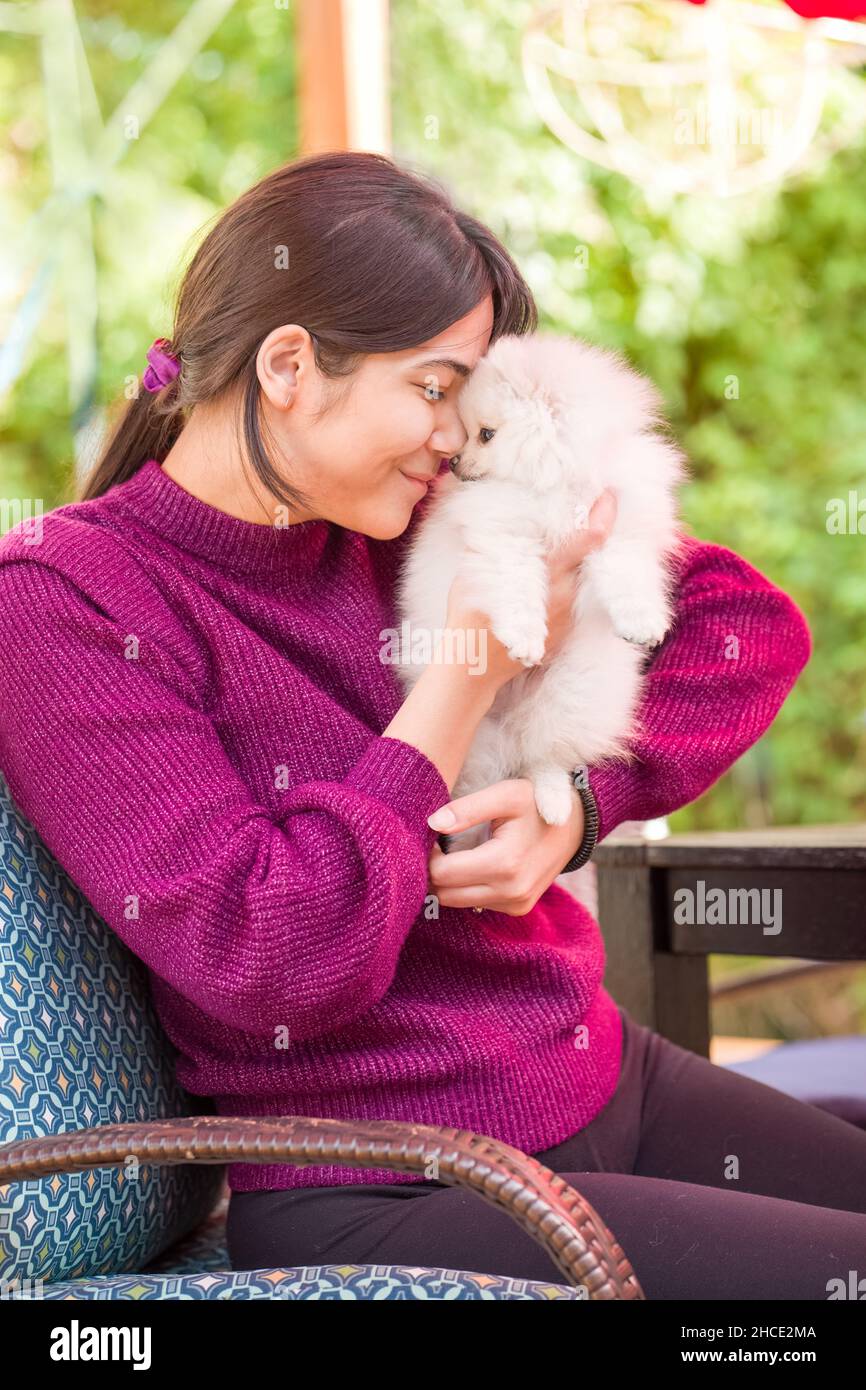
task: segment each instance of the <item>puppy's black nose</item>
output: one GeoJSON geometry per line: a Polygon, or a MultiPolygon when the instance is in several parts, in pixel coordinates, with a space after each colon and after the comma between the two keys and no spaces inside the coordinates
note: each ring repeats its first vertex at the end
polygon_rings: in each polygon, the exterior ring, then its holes
{"type": "Polygon", "coordinates": [[[452,473],[457,474],[459,464],[462,457],[458,454],[453,456],[449,460],[449,468],[452,473]]]}

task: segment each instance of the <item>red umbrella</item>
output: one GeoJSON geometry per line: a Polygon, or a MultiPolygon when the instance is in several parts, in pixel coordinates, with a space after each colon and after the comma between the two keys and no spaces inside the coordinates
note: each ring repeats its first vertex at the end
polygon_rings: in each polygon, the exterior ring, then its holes
{"type": "MultiPolygon", "coordinates": [[[[855,20],[866,17],[866,0],[785,0],[789,7],[802,17],[811,19],[824,17],[851,20],[855,20]]],[[[688,0],[694,4],[703,4],[706,0],[688,0]]]]}

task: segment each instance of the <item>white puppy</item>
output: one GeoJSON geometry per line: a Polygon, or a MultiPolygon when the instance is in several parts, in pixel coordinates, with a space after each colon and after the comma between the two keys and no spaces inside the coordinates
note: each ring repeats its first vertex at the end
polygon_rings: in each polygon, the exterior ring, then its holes
{"type": "MultiPolygon", "coordinates": [[[[573,809],[575,792],[570,770],[608,757],[627,758],[647,651],[663,639],[671,623],[671,561],[679,545],[675,487],[685,472],[682,452],[656,431],[662,421],[659,392],[617,354],[557,334],[501,337],[477,365],[460,394],[457,406],[469,439],[428,505],[403,563],[396,590],[400,616],[413,633],[436,634],[444,629],[449,588],[458,571],[467,577],[471,606],[487,614],[494,634],[526,668],[503,687],[480,726],[451,795],[456,798],[506,778],[525,777],[532,781],[539,815],[549,824],[565,824],[573,809]],[[607,487],[617,494],[618,513],[609,539],[582,563],[569,636],[544,666],[548,588],[546,555],[586,522],[593,503],[607,487]]],[[[408,692],[427,663],[410,659],[397,672],[408,692]]],[[[484,840],[486,826],[453,837],[461,849],[484,840]]]]}

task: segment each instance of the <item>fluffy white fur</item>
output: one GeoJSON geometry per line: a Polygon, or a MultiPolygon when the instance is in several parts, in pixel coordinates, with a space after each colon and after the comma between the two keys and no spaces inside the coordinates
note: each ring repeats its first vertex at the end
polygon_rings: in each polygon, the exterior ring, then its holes
{"type": "MultiPolygon", "coordinates": [[[[574,808],[570,769],[608,757],[626,758],[641,688],[646,647],[661,642],[672,621],[670,562],[678,545],[675,486],[684,474],[684,457],[675,445],[657,432],[662,420],[659,392],[618,354],[553,333],[501,337],[477,366],[461,392],[457,406],[469,438],[450,476],[440,481],[407,552],[396,589],[400,615],[413,632],[435,633],[444,629],[449,588],[458,571],[468,576],[472,605],[489,616],[494,635],[528,668],[505,685],[481,724],[451,795],[456,798],[505,778],[526,777],[532,781],[539,814],[549,824],[564,824],[574,808]],[[547,553],[585,523],[593,503],[608,486],[618,495],[618,515],[608,541],[581,565],[570,635],[549,661],[541,666],[547,636],[547,553]],[[480,431],[496,431],[485,443],[480,431]]],[[[453,837],[461,849],[486,839],[486,825],[453,837]]],[[[425,666],[411,662],[397,672],[408,692],[425,666]]]]}

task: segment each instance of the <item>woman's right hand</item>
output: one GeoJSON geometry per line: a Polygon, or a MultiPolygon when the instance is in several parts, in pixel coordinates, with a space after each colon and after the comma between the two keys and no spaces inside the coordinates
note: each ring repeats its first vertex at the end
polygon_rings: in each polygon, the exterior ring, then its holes
{"type": "MultiPolygon", "coordinates": [[[[607,489],[597,500],[590,511],[586,527],[574,533],[548,557],[548,584],[547,634],[543,664],[547,663],[571,629],[574,594],[580,566],[586,557],[605,542],[616,520],[617,506],[615,494],[607,489]]],[[[464,578],[457,576],[449,589],[446,624],[449,629],[472,629],[486,632],[486,666],[483,676],[497,688],[527,669],[522,662],[512,659],[505,647],[493,634],[488,615],[469,606],[464,578]]]]}

